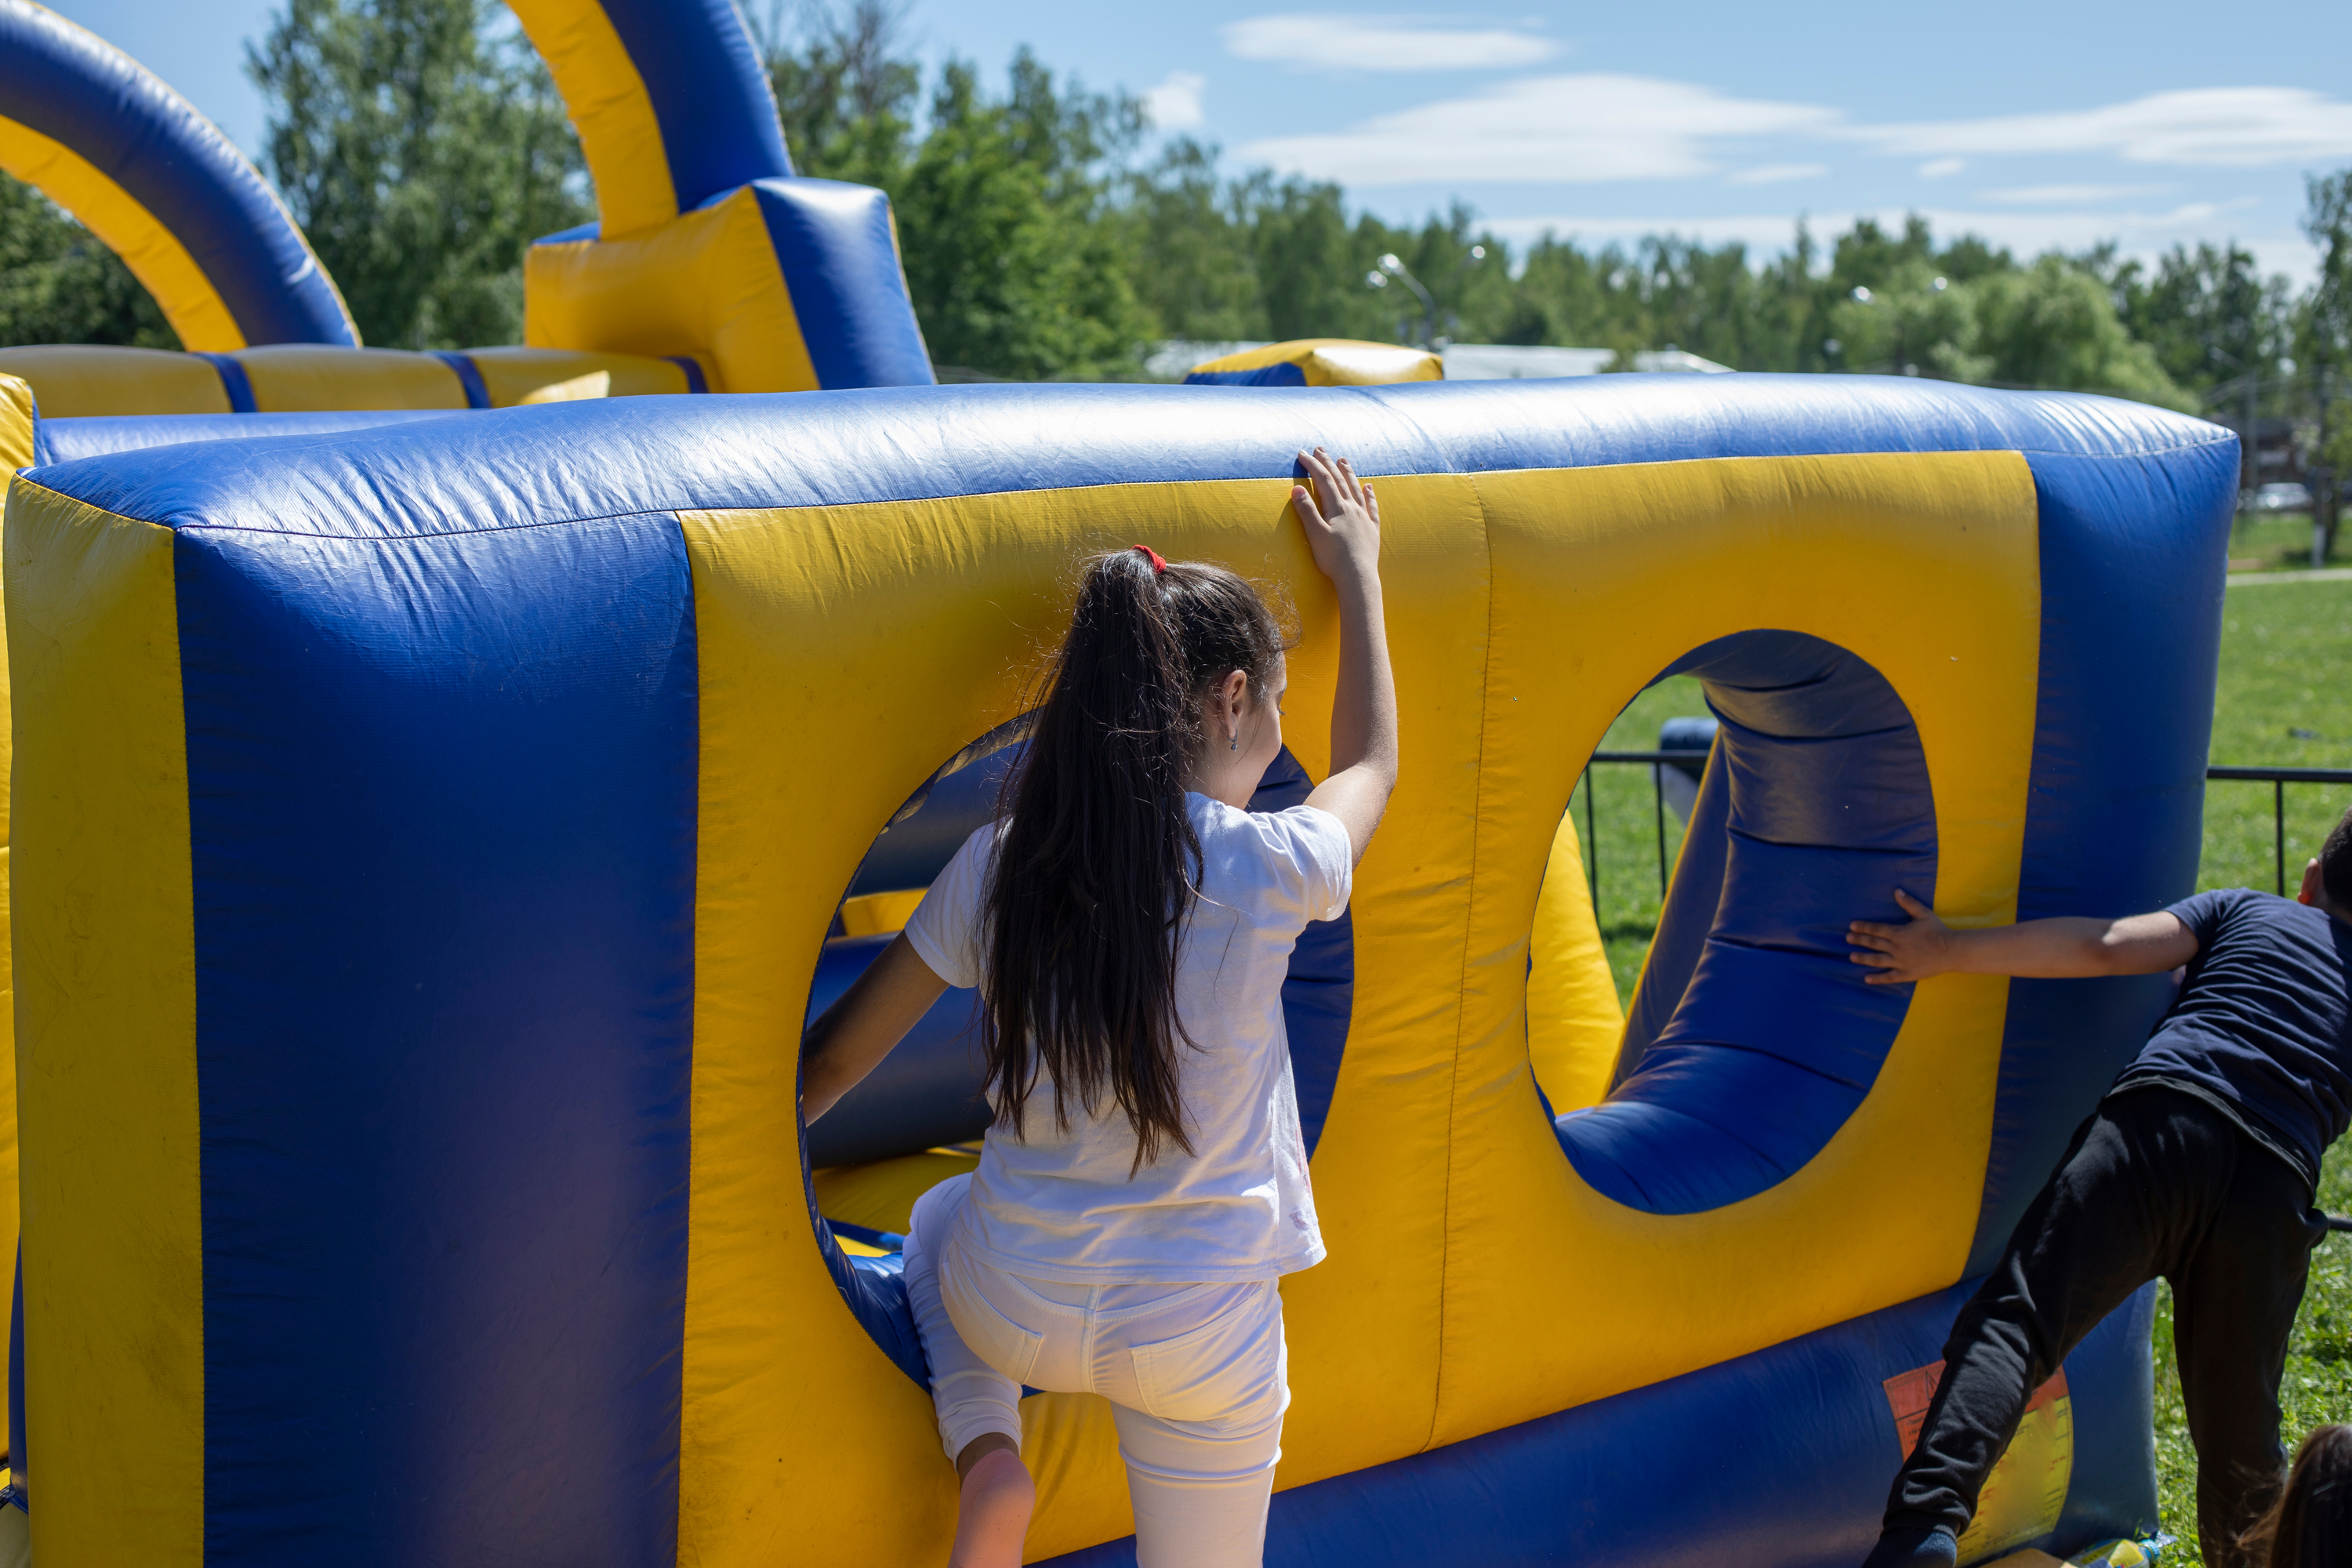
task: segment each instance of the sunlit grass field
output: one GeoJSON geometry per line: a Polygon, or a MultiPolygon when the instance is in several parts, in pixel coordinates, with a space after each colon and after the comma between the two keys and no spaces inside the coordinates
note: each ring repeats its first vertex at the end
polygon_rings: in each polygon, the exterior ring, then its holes
{"type": "MultiPolygon", "coordinates": [[[[2286,581],[2228,590],[2210,758],[2215,763],[2352,769],[2352,581],[2286,581]]],[[[1601,928],[1621,997],[1630,997],[1660,910],[1658,854],[1651,771],[1639,765],[1597,765],[1588,774],[1597,830],[1601,928]]],[[[2319,1247],[2284,1379],[2285,1434],[2290,1448],[2315,1424],[2352,1420],[2352,1237],[2337,1237],[2319,1247]]],[[[2275,870],[2271,785],[2224,782],[2209,784],[2199,887],[2274,887],[2275,870]]],[[[2194,1535],[2194,1468],[2172,1356],[2169,1296],[2161,1300],[2156,1329],[2157,1448],[2164,1528],[2178,1539],[2165,1563],[2201,1563],[2194,1535]]],[[[2305,784],[2286,786],[2285,863],[2290,892],[2327,831],[2352,801],[2352,788],[2305,784]]],[[[1681,677],[1643,692],[1611,728],[1602,750],[1648,750],[1655,747],[1664,719],[1706,712],[1697,681],[1681,677]]],[[[2232,542],[2232,557],[2280,566],[2307,563],[2308,521],[2294,518],[2251,524],[2232,542]]],[[[2332,1214],[2352,1213],[2352,1153],[2341,1143],[2329,1153],[2319,1200],[2332,1214]]],[[[1680,847],[1680,826],[1669,810],[1664,820],[1667,863],[1680,847]]],[[[1585,784],[1570,803],[1581,830],[1587,807],[1585,784]]]]}

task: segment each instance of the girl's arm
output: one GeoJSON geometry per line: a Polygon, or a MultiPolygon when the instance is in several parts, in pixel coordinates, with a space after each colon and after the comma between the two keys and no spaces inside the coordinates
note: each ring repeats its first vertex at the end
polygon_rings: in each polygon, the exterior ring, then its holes
{"type": "Polygon", "coordinates": [[[1871,984],[1906,984],[1945,973],[1989,973],[2024,977],[2084,977],[2163,973],[2189,963],[2199,952],[2199,941],[2178,917],[2166,910],[2113,920],[2075,917],[2047,918],[1999,927],[1954,931],[1928,908],[1898,888],[1894,897],[1913,920],[1901,925],[1853,921],[1848,932],[1852,961],[1879,971],[1866,978],[1871,984]]]}
{"type": "Polygon", "coordinates": [[[1340,619],[1339,663],[1331,723],[1330,773],[1307,798],[1307,803],[1338,816],[1348,830],[1354,856],[1360,862],[1384,812],[1398,773],[1397,707],[1386,641],[1378,562],[1379,531],[1377,502],[1370,487],[1358,480],[1346,458],[1332,460],[1321,447],[1299,457],[1315,487],[1295,486],[1292,498],[1316,562],[1338,591],[1340,619]]]}
{"type": "Polygon", "coordinates": [[[947,989],[946,982],[931,970],[901,932],[807,1030],[803,1038],[801,1068],[802,1104],[804,1123],[813,1124],[879,1064],[947,989]]]}

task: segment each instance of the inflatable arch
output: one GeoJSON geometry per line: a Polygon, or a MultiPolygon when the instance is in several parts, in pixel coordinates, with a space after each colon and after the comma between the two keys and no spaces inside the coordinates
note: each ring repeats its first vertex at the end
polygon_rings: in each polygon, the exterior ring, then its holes
{"type": "Polygon", "coordinates": [[[0,167],[69,210],[117,255],[152,296],[186,349],[209,354],[270,343],[358,344],[359,338],[343,301],[275,194],[225,135],[163,81],[121,51],[31,0],[0,0],[0,167]]]}
{"type": "Polygon", "coordinates": [[[50,416],[501,407],[521,403],[661,393],[774,391],[928,384],[934,378],[904,281],[887,198],[869,187],[793,176],[767,79],[732,0],[527,0],[514,8],[564,96],[594,180],[600,222],[540,241],[526,257],[525,345],[425,354],[365,350],[332,284],[261,176],[208,121],[130,58],[28,0],[0,0],[0,167],[39,185],[125,258],[196,357],[153,351],[55,347],[0,352],[0,367],[32,382],[50,416]]]}
{"type": "MultiPolygon", "coordinates": [[[[1312,1165],[1331,1258],[1284,1282],[1295,1394],[1267,1549],[1271,1563],[1817,1563],[1861,1554],[1959,1294],[2167,999],[2162,978],[2064,984],[1943,976],[1907,994],[1864,988],[1838,932],[1906,879],[1957,922],[2155,906],[2192,883],[2235,455],[2227,431],[2128,403],[1859,378],[1633,377],[1311,391],[1047,386],[552,405],[486,419],[110,457],[35,469],[11,489],[4,537],[16,744],[15,889],[26,1197],[23,1384],[35,1545],[43,1568],[491,1560],[735,1566],[940,1559],[954,1497],[921,1385],[889,1342],[890,1258],[846,1259],[811,1201],[793,1051],[824,943],[878,834],[943,764],[1013,718],[1024,670],[1065,616],[1076,553],[1138,540],[1282,581],[1302,608],[1291,741],[1305,775],[1322,768],[1335,612],[1285,511],[1289,454],[1320,441],[1380,476],[1407,768],[1352,905],[1353,1000],[1312,1165]],[[1620,1061],[1529,1052],[1586,950],[1560,918],[1562,811],[1584,760],[1625,700],[1678,665],[1700,673],[1726,724],[1620,1061]]],[[[2045,1395],[1970,1557],[2152,1526],[2146,1294],[2083,1345],[2045,1395]]],[[[1038,1558],[1120,1562],[1127,1506],[1105,1406],[1044,1394],[1027,1402],[1038,1558]]]]}

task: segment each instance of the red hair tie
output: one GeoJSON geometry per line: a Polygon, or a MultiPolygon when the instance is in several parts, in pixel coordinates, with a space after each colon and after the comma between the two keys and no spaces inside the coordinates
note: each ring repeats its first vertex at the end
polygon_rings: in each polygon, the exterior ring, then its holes
{"type": "Polygon", "coordinates": [[[1155,551],[1147,545],[1138,544],[1130,548],[1143,554],[1150,560],[1156,574],[1164,574],[1168,566],[1167,561],[1155,551]]]}

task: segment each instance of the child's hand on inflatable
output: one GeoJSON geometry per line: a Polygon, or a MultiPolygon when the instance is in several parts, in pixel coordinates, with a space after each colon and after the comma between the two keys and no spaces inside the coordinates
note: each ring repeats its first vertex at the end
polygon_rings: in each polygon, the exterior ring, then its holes
{"type": "Polygon", "coordinates": [[[1300,452],[1298,459],[1313,481],[1313,490],[1303,485],[1294,486],[1291,501],[1300,519],[1318,569],[1337,583],[1349,574],[1363,576],[1376,575],[1379,547],[1379,513],[1372,488],[1358,479],[1346,458],[1333,459],[1319,447],[1312,453],[1300,452]]]}
{"type": "Polygon", "coordinates": [[[1849,955],[1853,963],[1879,971],[1865,979],[1869,984],[1909,984],[1952,969],[1954,934],[1931,909],[1898,888],[1894,895],[1900,907],[1913,918],[1905,925],[1857,921],[1851,922],[1846,941],[1857,950],[1849,955]]]}

